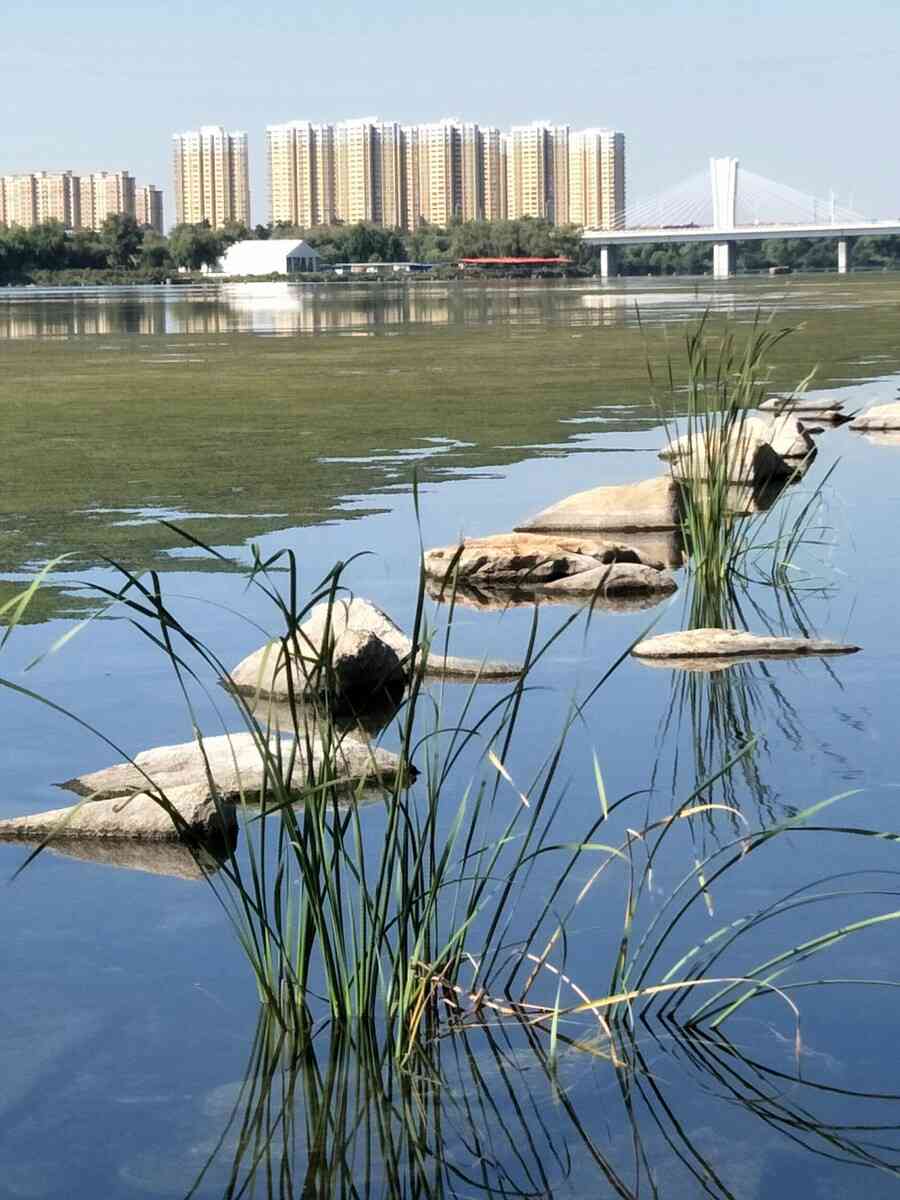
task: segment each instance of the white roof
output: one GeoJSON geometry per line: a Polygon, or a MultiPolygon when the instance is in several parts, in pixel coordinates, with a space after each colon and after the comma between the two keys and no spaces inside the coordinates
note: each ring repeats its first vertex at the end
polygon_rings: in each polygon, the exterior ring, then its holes
{"type": "Polygon", "coordinates": [[[230,275],[266,275],[274,273],[287,274],[287,258],[307,258],[318,259],[319,255],[306,241],[293,239],[275,239],[261,240],[249,239],[234,243],[227,250],[211,273],[230,275]]]}

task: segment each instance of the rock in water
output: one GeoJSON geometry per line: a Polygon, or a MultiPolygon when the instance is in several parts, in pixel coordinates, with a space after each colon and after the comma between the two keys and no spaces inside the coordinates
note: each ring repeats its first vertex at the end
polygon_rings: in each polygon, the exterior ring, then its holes
{"type": "Polygon", "coordinates": [[[757,486],[771,480],[789,477],[795,469],[785,458],[806,457],[816,449],[813,440],[793,417],[788,416],[779,419],[774,425],[758,418],[746,417],[706,431],[699,428],[669,444],[658,457],[672,462],[673,474],[678,478],[701,481],[716,478],[724,470],[729,481],[757,486]],[[773,443],[773,438],[777,438],[777,448],[773,443]]]}
{"type": "Polygon", "coordinates": [[[542,511],[528,521],[516,527],[516,532],[591,534],[606,532],[663,531],[678,529],[681,522],[681,497],[677,483],[667,475],[633,484],[597,487],[573,495],[542,511]]]}
{"type": "Polygon", "coordinates": [[[423,556],[426,576],[443,584],[445,591],[451,594],[454,586],[522,591],[527,590],[535,595],[589,595],[597,591],[599,596],[664,595],[676,590],[675,580],[658,561],[649,566],[641,562],[638,552],[629,546],[613,542],[517,533],[469,539],[457,545],[430,550],[423,556]]]}
{"type": "Polygon", "coordinates": [[[843,400],[827,401],[822,398],[807,397],[775,396],[760,404],[760,410],[765,412],[790,413],[801,416],[815,416],[826,413],[832,413],[839,416],[843,407],[843,400]]]}
{"type": "Polygon", "coordinates": [[[856,417],[850,424],[850,429],[862,431],[881,431],[900,430],[900,401],[873,407],[856,417]]]}
{"type": "Polygon", "coordinates": [[[768,433],[773,450],[782,457],[788,459],[796,458],[804,459],[815,453],[816,447],[812,434],[813,430],[802,421],[789,413],[776,418],[768,429],[768,433]]]}
{"type": "Polygon", "coordinates": [[[752,658],[792,658],[856,653],[860,647],[810,638],[757,635],[735,629],[702,628],[655,636],[638,643],[631,651],[634,656],[650,663],[672,667],[684,666],[688,668],[712,670],[752,658]]]}
{"type": "Polygon", "coordinates": [[[0,821],[0,840],[20,840],[39,841],[49,836],[55,839],[139,839],[153,841],[177,841],[186,838],[204,843],[236,836],[236,817],[233,807],[227,805],[217,806],[205,784],[188,783],[165,788],[166,799],[179,816],[177,821],[157,799],[143,790],[111,799],[90,800],[78,805],[0,821]]]}
{"type": "MultiPolygon", "coordinates": [[[[315,606],[306,622],[298,628],[296,641],[302,662],[297,670],[297,653],[290,646],[290,659],[296,696],[298,678],[307,681],[306,690],[315,690],[323,681],[322,673],[316,669],[327,640],[332,641],[331,669],[336,691],[344,680],[348,689],[344,697],[358,707],[368,698],[377,701],[386,689],[402,685],[414,669],[412,640],[378,607],[366,599],[357,597],[351,600],[337,599],[330,605],[325,602],[315,606]],[[352,652],[347,663],[342,662],[345,648],[352,652]],[[384,648],[382,653],[372,646],[373,639],[384,648]]],[[[287,660],[282,642],[272,642],[254,652],[235,667],[225,682],[240,693],[284,700],[289,698],[287,660]]],[[[514,664],[453,657],[431,652],[424,663],[426,671],[453,677],[495,679],[509,679],[521,674],[521,667],[514,664]]]]}
{"type": "MultiPolygon", "coordinates": [[[[310,735],[312,754],[308,759],[305,741],[270,736],[268,744],[272,765],[268,765],[252,732],[204,737],[201,747],[197,741],[145,750],[135,756],[134,764],[124,763],[79,776],[59,785],[96,801],[144,792],[152,784],[168,795],[170,790],[190,786],[209,798],[212,794],[210,776],[222,801],[234,802],[242,798],[253,800],[260,795],[268,770],[270,787],[274,768],[290,791],[299,793],[308,786],[309,777],[319,778],[327,753],[319,735],[310,735]]],[[[328,757],[329,778],[335,784],[382,783],[390,787],[402,769],[401,759],[395,754],[345,735],[336,740],[328,757]]]]}

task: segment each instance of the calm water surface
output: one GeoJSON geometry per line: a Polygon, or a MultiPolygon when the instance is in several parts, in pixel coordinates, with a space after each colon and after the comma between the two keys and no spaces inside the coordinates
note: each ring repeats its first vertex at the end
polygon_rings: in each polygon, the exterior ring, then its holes
{"type": "MultiPolygon", "coordinates": [[[[272,609],[245,583],[250,544],[296,550],[306,586],[362,548],[347,580],[409,628],[413,616],[419,543],[409,481],[417,465],[425,544],[507,529],[528,514],[581,488],[654,476],[665,434],[648,395],[646,357],[680,350],[685,327],[708,308],[747,327],[759,307],[800,328],[775,359],[773,385],[788,386],[819,364],[814,386],[855,408],[895,398],[900,379],[900,279],[810,279],[553,286],[152,289],[0,292],[0,395],[8,430],[0,570],[10,590],[31,568],[70,548],[31,624],[18,627],[0,654],[0,676],[74,710],[129,752],[190,738],[190,723],[175,680],[156,649],[124,619],[102,618],[31,668],[86,609],[76,582],[113,583],[102,553],[160,569],[175,611],[230,664],[278,629],[272,609]],[[168,516],[222,549],[229,563],[210,561],[158,524],[168,516]],[[385,335],[352,341],[306,333],[385,335]]],[[[254,1196],[793,1196],[896,1195],[900,1157],[896,1003],[900,956],[896,922],[885,921],[772,978],[802,1009],[800,1054],[789,1009],[776,995],[746,1005],[714,1040],[686,1042],[659,1020],[640,1027],[633,1074],[615,1070],[604,1042],[580,1024],[564,1032],[590,1043],[546,1062],[547,1039],[496,1022],[436,1045],[433,1060],[402,1077],[363,1071],[361,1055],[322,1029],[292,1075],[275,1074],[272,1110],[289,1112],[268,1152],[248,1150],[239,1133],[257,1098],[241,1084],[262,1072],[256,993],[218,902],[205,883],[45,853],[4,892],[0,1102],[0,1197],[230,1196],[259,1157],[254,1196]],[[422,1116],[422,1144],[411,1146],[403,1111],[422,1116]]],[[[638,791],[611,822],[606,842],[671,811],[752,736],[752,752],[703,794],[724,806],[714,818],[680,824],[655,865],[645,929],[674,887],[715,846],[844,792],[815,825],[897,832],[898,554],[900,450],[839,429],[822,433],[816,463],[787,505],[795,511],[825,478],[815,544],[799,551],[790,595],[750,584],[740,598],[746,623],[858,642],[864,653],[828,662],[754,664],[714,676],[686,676],[625,661],[588,706],[560,773],[562,834],[578,839],[598,813],[595,755],[610,799],[638,791]]],[[[702,939],[795,891],[800,902],[735,943],[714,970],[731,978],[829,930],[900,908],[896,844],[825,831],[789,833],[747,860],[690,913],[653,972],[658,980],[702,939]]],[[[525,789],[570,709],[640,632],[684,625],[685,586],[657,609],[583,616],[540,661],[508,768],[525,789]]],[[[111,751],[83,728],[4,688],[1,817],[60,805],[54,782],[111,761],[111,751]]],[[[605,992],[622,927],[623,880],[609,871],[569,929],[566,970],[591,995],[605,992]]],[[[455,653],[519,658],[533,614],[463,609],[453,619],[455,653]]],[[[204,730],[219,731],[220,692],[195,696],[204,730]]],[[[21,848],[0,845],[0,872],[8,879],[25,857],[21,848]]],[[[573,610],[545,607],[540,630],[548,637],[573,610]]],[[[385,825],[376,805],[363,818],[374,845],[385,825]]],[[[447,688],[448,717],[461,714],[466,689],[447,688]]],[[[535,871],[537,899],[555,882],[550,864],[535,871]]],[[[458,767],[460,793],[477,767],[474,755],[458,767]]]]}

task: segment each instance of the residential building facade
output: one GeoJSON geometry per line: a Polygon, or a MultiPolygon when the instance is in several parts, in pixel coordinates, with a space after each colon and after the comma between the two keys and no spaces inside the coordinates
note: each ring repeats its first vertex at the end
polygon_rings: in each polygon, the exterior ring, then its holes
{"type": "Polygon", "coordinates": [[[139,226],[150,229],[162,235],[164,229],[163,210],[163,195],[161,190],[151,185],[139,185],[135,191],[135,208],[134,215],[139,226]]]}
{"type": "Polygon", "coordinates": [[[162,230],[162,195],[152,184],[138,190],[132,174],[125,170],[113,172],[103,171],[80,175],[71,171],[57,172],[38,172],[0,177],[0,226],[20,226],[27,229],[48,222],[57,222],[71,230],[100,230],[105,219],[111,215],[137,216],[137,198],[139,190],[155,196],[154,221],[141,222],[162,230]]]}
{"type": "Polygon", "coordinates": [[[173,135],[173,171],[177,222],[196,224],[205,220],[215,229],[232,222],[249,225],[251,220],[247,134],[240,131],[228,132],[221,126],[205,126],[200,129],[173,135]]]}
{"type": "Polygon", "coordinates": [[[267,162],[271,221],[305,228],[316,225],[332,223],[335,219],[335,131],[333,125],[296,120],[267,128],[267,162]]]}
{"type": "Polygon", "coordinates": [[[305,228],[320,224],[368,222],[413,230],[425,223],[446,227],[450,222],[532,217],[563,224],[615,227],[624,221],[625,187],[625,147],[623,134],[604,129],[572,131],[568,125],[541,121],[515,127],[509,132],[456,118],[404,126],[372,116],[331,125],[297,121],[267,127],[270,220],[305,228]]]}

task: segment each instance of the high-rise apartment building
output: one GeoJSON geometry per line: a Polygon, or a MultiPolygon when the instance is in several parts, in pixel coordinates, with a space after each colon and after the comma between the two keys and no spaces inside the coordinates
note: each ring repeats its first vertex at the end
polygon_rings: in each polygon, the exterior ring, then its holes
{"type": "Polygon", "coordinates": [[[337,219],[348,223],[371,222],[388,227],[402,227],[406,222],[405,150],[403,132],[397,122],[384,122],[375,116],[340,122],[335,128],[334,140],[335,186],[335,207],[337,219]]]}
{"type": "Polygon", "coordinates": [[[579,226],[600,229],[620,228],[624,223],[625,196],[624,135],[610,130],[589,129],[571,134],[569,160],[570,186],[570,221],[579,226]]]}
{"type": "MultiPolygon", "coordinates": [[[[108,216],[117,214],[135,216],[137,191],[134,179],[127,171],[107,172],[79,175],[72,172],[42,172],[0,178],[0,225],[17,225],[27,229],[48,222],[57,222],[71,230],[85,229],[99,231],[108,216]]],[[[161,193],[151,186],[142,190],[155,194],[158,213],[154,227],[162,229],[161,193]]]]}
{"type": "Polygon", "coordinates": [[[362,221],[413,230],[424,222],[445,226],[453,220],[499,219],[532,216],[563,224],[615,227],[624,221],[625,185],[624,135],[601,128],[572,132],[568,125],[540,121],[514,128],[510,133],[453,118],[402,127],[373,116],[331,125],[297,121],[267,128],[268,158],[272,220],[308,227],[336,220],[349,223],[362,221]]]}
{"type": "Polygon", "coordinates": [[[603,145],[601,173],[602,206],[602,228],[613,229],[625,228],[626,202],[625,138],[623,133],[608,130],[603,132],[603,145]]]}
{"type": "Polygon", "coordinates": [[[81,225],[79,186],[79,179],[70,171],[64,172],[41,172],[33,174],[37,224],[52,221],[61,223],[66,229],[75,229],[81,225]]]}
{"type": "Polygon", "coordinates": [[[422,223],[444,226],[460,214],[462,206],[462,132],[459,122],[451,118],[437,122],[404,127],[405,163],[407,178],[407,228],[414,229],[422,223]]]}
{"type": "Polygon", "coordinates": [[[507,136],[494,127],[489,127],[482,130],[483,208],[483,216],[485,220],[494,221],[507,218],[507,136]]]}
{"type": "Polygon", "coordinates": [[[460,125],[460,200],[458,212],[463,221],[481,220],[484,216],[485,202],[484,135],[479,126],[473,122],[460,125]]]}
{"type": "Polygon", "coordinates": [[[113,215],[135,216],[135,205],[136,187],[134,178],[126,171],[113,172],[97,172],[80,177],[79,183],[80,209],[80,227],[99,231],[107,217],[113,215]]]}
{"type": "Polygon", "coordinates": [[[513,127],[509,136],[507,152],[507,211],[510,218],[534,217],[546,219],[556,224],[565,224],[568,220],[568,155],[569,127],[554,125],[538,120],[530,125],[513,127]]]}
{"type": "Polygon", "coordinates": [[[134,214],[138,225],[152,230],[160,234],[163,234],[163,196],[161,191],[152,185],[139,185],[135,191],[135,207],[134,214]]]}
{"type": "Polygon", "coordinates": [[[340,122],[335,129],[335,202],[337,219],[349,223],[376,221],[377,204],[375,192],[375,127],[378,123],[378,118],[364,118],[340,122]]]}
{"type": "Polygon", "coordinates": [[[305,228],[333,222],[335,218],[335,126],[298,120],[267,127],[267,157],[271,221],[275,224],[280,222],[305,228]]]}
{"type": "Polygon", "coordinates": [[[380,122],[374,126],[375,135],[374,160],[375,170],[376,220],[385,227],[400,228],[406,224],[406,196],[404,148],[401,127],[397,122],[380,122]]]}
{"type": "Polygon", "coordinates": [[[173,135],[173,164],[177,222],[194,224],[206,220],[215,229],[233,221],[249,225],[251,218],[247,135],[243,132],[226,132],[222,126],[206,126],[198,130],[173,135]]]}

